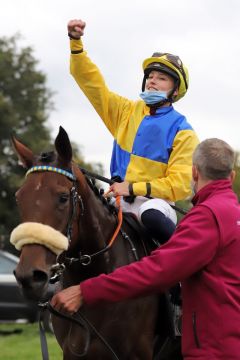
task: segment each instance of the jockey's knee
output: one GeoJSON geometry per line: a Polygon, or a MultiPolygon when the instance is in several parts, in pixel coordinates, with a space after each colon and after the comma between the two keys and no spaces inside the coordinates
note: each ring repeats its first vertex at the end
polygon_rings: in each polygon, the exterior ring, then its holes
{"type": "Polygon", "coordinates": [[[169,240],[175,229],[176,225],[173,221],[159,210],[155,209],[148,209],[144,211],[143,211],[141,215],[141,221],[147,230],[151,237],[155,238],[160,244],[162,244],[169,240]]]}

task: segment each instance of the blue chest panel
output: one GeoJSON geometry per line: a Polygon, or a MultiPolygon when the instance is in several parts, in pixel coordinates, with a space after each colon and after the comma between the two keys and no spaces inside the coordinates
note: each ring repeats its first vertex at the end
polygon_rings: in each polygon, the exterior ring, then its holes
{"type": "Polygon", "coordinates": [[[176,112],[172,107],[168,108],[161,109],[153,116],[149,115],[144,117],[138,129],[133,145],[132,153],[139,156],[167,164],[170,156],[174,139],[178,131],[182,130],[191,129],[191,127],[186,121],[185,117],[176,112]]]}
{"type": "Polygon", "coordinates": [[[174,140],[177,133],[182,130],[192,130],[192,127],[189,125],[184,116],[175,111],[172,106],[158,109],[155,115],[145,116],[136,132],[131,153],[124,150],[121,147],[115,140],[114,142],[111,163],[111,175],[114,176],[118,175],[123,179],[124,179],[132,154],[140,157],[167,164],[171,153],[174,140]]]}

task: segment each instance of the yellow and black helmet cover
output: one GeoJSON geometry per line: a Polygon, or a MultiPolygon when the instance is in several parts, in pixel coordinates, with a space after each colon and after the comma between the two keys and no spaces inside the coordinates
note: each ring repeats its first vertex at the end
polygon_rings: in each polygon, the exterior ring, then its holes
{"type": "Polygon", "coordinates": [[[165,73],[169,75],[173,78],[178,89],[178,94],[173,97],[172,101],[175,102],[177,101],[185,95],[187,91],[189,82],[188,70],[184,65],[179,57],[168,53],[155,52],[151,57],[144,60],[143,63],[144,76],[142,86],[142,91],[145,91],[145,86],[146,80],[152,70],[159,71],[165,73]]]}

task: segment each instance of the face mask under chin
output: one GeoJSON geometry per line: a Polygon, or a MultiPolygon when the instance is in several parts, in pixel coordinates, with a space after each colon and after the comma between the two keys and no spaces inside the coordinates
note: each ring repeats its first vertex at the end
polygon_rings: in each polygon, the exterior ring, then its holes
{"type": "Polygon", "coordinates": [[[139,95],[146,104],[149,105],[156,104],[162,101],[162,100],[166,100],[168,97],[168,96],[167,92],[161,91],[151,91],[145,90],[145,91],[140,93],[139,95]]]}

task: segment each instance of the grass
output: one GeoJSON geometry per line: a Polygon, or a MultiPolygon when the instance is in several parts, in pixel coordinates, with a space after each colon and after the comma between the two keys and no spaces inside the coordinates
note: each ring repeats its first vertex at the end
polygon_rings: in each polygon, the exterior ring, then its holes
{"type": "MultiPolygon", "coordinates": [[[[33,324],[0,324],[0,360],[42,360],[40,340],[38,327],[38,323],[33,324]],[[19,333],[8,334],[7,333],[15,330],[19,330],[19,333]]],[[[62,353],[60,348],[54,336],[54,335],[47,333],[47,339],[49,355],[49,360],[62,360],[62,353]]]]}

